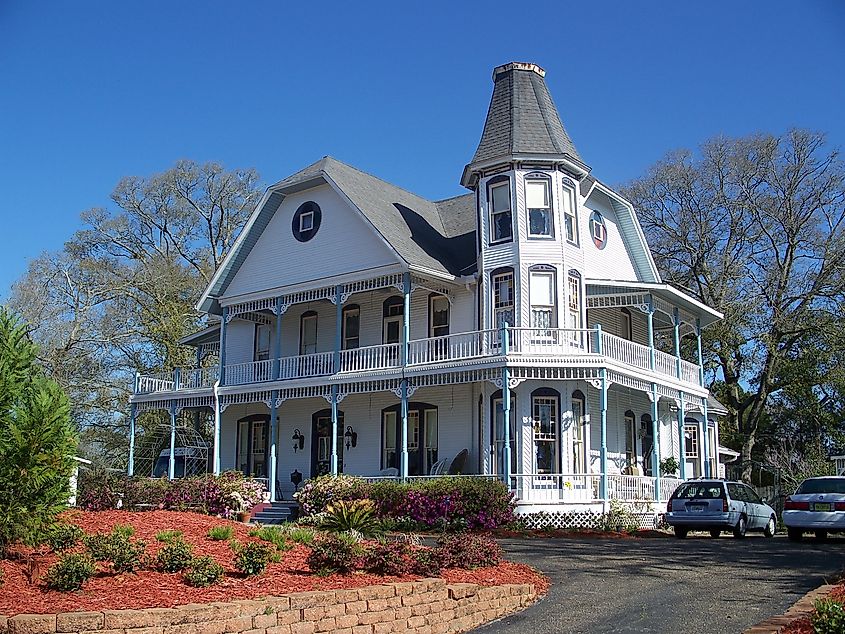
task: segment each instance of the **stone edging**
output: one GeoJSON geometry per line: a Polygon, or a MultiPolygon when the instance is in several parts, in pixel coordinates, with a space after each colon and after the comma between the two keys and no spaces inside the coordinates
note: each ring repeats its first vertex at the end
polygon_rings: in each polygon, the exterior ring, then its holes
{"type": "Polygon", "coordinates": [[[381,634],[391,632],[413,632],[419,634],[457,634],[502,617],[529,605],[537,598],[536,588],[531,584],[515,584],[487,587],[469,583],[448,584],[442,579],[431,579],[342,590],[303,592],[252,600],[185,605],[176,607],[33,615],[27,614],[7,618],[0,615],[0,634],[54,634],[58,633],[101,634],[311,634],[322,632],[341,634],[381,634]]]}
{"type": "Polygon", "coordinates": [[[809,592],[791,606],[784,614],[772,617],[761,622],[752,627],[745,630],[743,634],[778,634],[785,627],[793,621],[802,617],[807,616],[813,612],[815,600],[827,597],[836,585],[827,584],[809,592]]]}

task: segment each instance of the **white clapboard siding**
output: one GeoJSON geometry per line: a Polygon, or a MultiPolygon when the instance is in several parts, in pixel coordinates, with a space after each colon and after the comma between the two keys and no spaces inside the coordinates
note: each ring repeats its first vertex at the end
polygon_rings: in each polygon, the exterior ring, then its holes
{"type": "Polygon", "coordinates": [[[226,291],[225,298],[306,282],[397,263],[398,259],[377,235],[361,214],[338,196],[330,186],[324,185],[286,197],[246,258],[226,291]],[[321,207],[322,218],[319,230],[311,240],[301,243],[294,238],[291,229],[293,215],[301,203],[311,200],[321,207]]]}
{"type": "Polygon", "coordinates": [[[582,233],[582,246],[584,253],[586,273],[588,277],[598,279],[637,281],[637,275],[630,255],[617,225],[616,216],[606,195],[595,190],[582,209],[583,213],[579,219],[582,233]],[[593,211],[598,211],[603,216],[607,232],[606,246],[601,250],[596,247],[592,239],[589,227],[589,219],[593,211]]]}

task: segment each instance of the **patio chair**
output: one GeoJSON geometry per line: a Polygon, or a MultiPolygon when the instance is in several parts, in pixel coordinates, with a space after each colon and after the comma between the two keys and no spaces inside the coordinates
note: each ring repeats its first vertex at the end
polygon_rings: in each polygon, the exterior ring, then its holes
{"type": "Polygon", "coordinates": [[[433,476],[443,475],[447,468],[447,461],[445,458],[434,463],[431,467],[429,474],[433,476]]]}
{"type": "Polygon", "coordinates": [[[468,455],[468,449],[463,449],[453,458],[446,472],[450,475],[457,475],[462,473],[464,469],[468,455]]]}

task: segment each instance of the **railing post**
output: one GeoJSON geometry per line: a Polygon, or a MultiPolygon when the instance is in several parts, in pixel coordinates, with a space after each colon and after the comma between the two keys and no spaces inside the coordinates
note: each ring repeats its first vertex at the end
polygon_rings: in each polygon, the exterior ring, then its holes
{"type": "Polygon", "coordinates": [[[331,474],[336,476],[338,473],[338,412],[338,385],[331,385],[331,411],[332,433],[331,460],[330,458],[331,474]]]}
{"type": "MultiPolygon", "coordinates": [[[[130,477],[134,476],[134,465],[135,443],[135,433],[137,410],[137,405],[133,402],[130,406],[129,427],[129,455],[127,471],[127,475],[130,477]]],[[[136,375],[136,387],[137,385],[137,373],[136,375]]]]}
{"type": "Polygon", "coordinates": [[[283,303],[283,299],[281,295],[276,298],[275,309],[276,320],[275,323],[275,330],[274,353],[273,351],[274,361],[272,373],[274,379],[278,380],[281,376],[281,350],[283,303]]]}
{"type": "Polygon", "coordinates": [[[660,501],[660,482],[661,478],[660,467],[661,454],[660,453],[660,444],[658,414],[659,397],[657,391],[657,383],[651,383],[651,406],[652,428],[653,441],[652,458],[652,469],[655,480],[655,500],[660,501]]]}
{"type": "Polygon", "coordinates": [[[229,315],[229,308],[224,306],[221,318],[220,345],[219,355],[219,382],[221,386],[226,385],[225,369],[226,345],[226,332],[229,315]]]}
{"type": "Polygon", "coordinates": [[[511,466],[511,458],[510,417],[511,401],[510,403],[509,369],[507,363],[507,357],[510,347],[508,322],[503,323],[501,336],[503,357],[505,357],[502,372],[502,398],[504,435],[503,444],[503,479],[506,487],[510,488],[511,466]]]}
{"type": "Polygon", "coordinates": [[[173,375],[174,391],[178,391],[181,386],[181,371],[178,367],[173,369],[173,375]]]}
{"type": "Polygon", "coordinates": [[[221,431],[221,413],[218,389],[220,384],[219,380],[214,382],[213,389],[214,419],[213,452],[213,471],[214,475],[220,475],[221,471],[220,449],[221,431]]]}
{"type": "Polygon", "coordinates": [[[278,411],[277,402],[279,394],[278,390],[271,391],[270,416],[270,429],[269,462],[269,480],[270,502],[276,502],[277,456],[277,432],[278,426],[277,421],[278,411]]]}
{"type": "Polygon", "coordinates": [[[650,368],[653,372],[656,368],[656,357],[654,343],[654,331],[653,318],[654,310],[651,296],[649,296],[647,303],[648,309],[647,314],[647,328],[650,363],[650,368]]]}
{"type": "Polygon", "coordinates": [[[335,292],[336,314],[335,343],[333,362],[334,373],[341,372],[340,362],[341,360],[342,338],[342,327],[343,311],[341,298],[344,289],[343,285],[336,285],[335,292]]]}
{"type": "Polygon", "coordinates": [[[602,329],[601,323],[597,323],[595,327],[596,333],[596,351],[599,355],[603,354],[602,329]]]}
{"type": "MultiPolygon", "coordinates": [[[[600,442],[600,452],[601,484],[600,489],[602,499],[606,505],[608,498],[607,448],[607,388],[606,369],[601,367],[600,372],[600,442]]],[[[599,325],[598,327],[600,336],[601,330],[599,325]]]]}
{"type": "Polygon", "coordinates": [[[685,449],[686,441],[684,431],[685,407],[684,392],[679,392],[678,407],[678,422],[679,442],[680,474],[681,480],[686,480],[687,476],[686,471],[686,454],[685,449]]]}
{"type": "Polygon", "coordinates": [[[703,399],[703,433],[702,438],[703,468],[703,475],[708,478],[713,477],[710,460],[709,434],[708,405],[707,398],[706,395],[703,399]]]}
{"type": "Polygon", "coordinates": [[[172,481],[175,477],[175,441],[176,419],[176,408],[172,403],[169,410],[170,416],[170,435],[168,479],[172,481]]]}
{"type": "Polygon", "coordinates": [[[674,314],[674,349],[676,360],[676,376],[681,379],[681,364],[680,341],[680,322],[681,324],[678,307],[673,310],[674,314]]]}
{"type": "Polygon", "coordinates": [[[403,482],[407,480],[408,476],[408,390],[407,388],[408,380],[404,378],[400,381],[401,419],[401,444],[400,467],[400,477],[403,482]]]}

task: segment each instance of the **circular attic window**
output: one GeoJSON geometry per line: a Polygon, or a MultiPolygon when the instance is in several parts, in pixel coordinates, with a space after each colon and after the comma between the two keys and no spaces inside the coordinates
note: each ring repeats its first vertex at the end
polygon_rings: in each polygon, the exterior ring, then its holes
{"type": "Polygon", "coordinates": [[[321,210],[318,204],[312,201],[308,201],[299,206],[293,216],[291,228],[293,235],[298,242],[306,242],[312,239],[318,232],[321,222],[321,210]]]}

